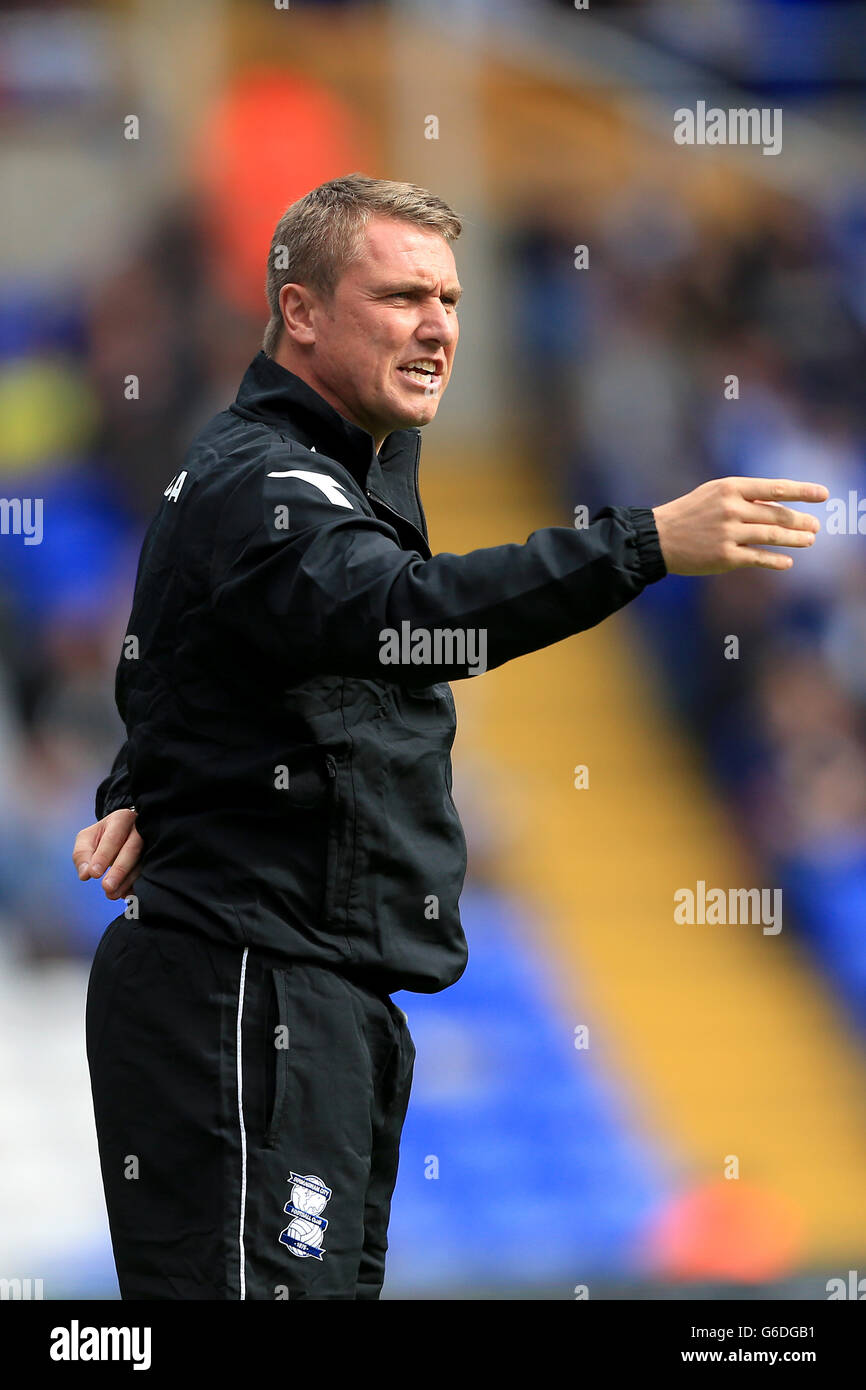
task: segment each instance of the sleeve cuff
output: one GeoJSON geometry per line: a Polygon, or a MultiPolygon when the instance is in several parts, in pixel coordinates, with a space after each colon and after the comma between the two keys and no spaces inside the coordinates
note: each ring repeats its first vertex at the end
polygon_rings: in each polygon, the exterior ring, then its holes
{"type": "Polygon", "coordinates": [[[634,542],[645,583],[649,584],[666,576],[668,572],[661,549],[655,520],[651,509],[639,507],[626,507],[633,529],[634,542]]]}

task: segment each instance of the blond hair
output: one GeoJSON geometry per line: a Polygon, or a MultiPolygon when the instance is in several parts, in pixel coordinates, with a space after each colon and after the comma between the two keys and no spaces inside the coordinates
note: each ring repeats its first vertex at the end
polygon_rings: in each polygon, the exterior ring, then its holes
{"type": "Polygon", "coordinates": [[[434,231],[450,242],[458,238],[462,230],[461,218],[444,201],[415,184],[368,177],[358,172],[323,183],[289,206],[276,226],[269,253],[266,281],[266,294],[271,313],[262,344],[265,353],[272,356],[284,327],[278,297],[286,284],[304,283],[330,301],[344,269],[360,256],[365,226],[373,214],[385,215],[434,231]]]}

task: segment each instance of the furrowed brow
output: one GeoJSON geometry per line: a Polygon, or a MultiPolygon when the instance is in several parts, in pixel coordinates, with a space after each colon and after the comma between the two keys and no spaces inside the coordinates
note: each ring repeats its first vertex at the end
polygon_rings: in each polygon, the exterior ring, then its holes
{"type": "MultiPolygon", "coordinates": [[[[427,287],[417,282],[402,282],[385,287],[382,292],[386,295],[395,294],[420,294],[426,291],[427,287]]],[[[443,289],[443,295],[453,299],[456,305],[462,295],[463,289],[451,284],[443,289]]]]}

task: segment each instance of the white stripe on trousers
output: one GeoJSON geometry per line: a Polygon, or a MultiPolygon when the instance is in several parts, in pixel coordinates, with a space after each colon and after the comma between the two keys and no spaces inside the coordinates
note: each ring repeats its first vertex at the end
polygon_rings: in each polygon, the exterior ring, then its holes
{"type": "Polygon", "coordinates": [[[245,1257],[244,1240],[247,1167],[246,1140],[243,1111],[242,1038],[242,1025],[246,967],[248,948],[243,951],[239,988],[236,1041],[238,1112],[241,1146],[241,1193],[238,1236],[239,1248],[240,1299],[244,1301],[246,1296],[245,1273],[245,1257]]]}

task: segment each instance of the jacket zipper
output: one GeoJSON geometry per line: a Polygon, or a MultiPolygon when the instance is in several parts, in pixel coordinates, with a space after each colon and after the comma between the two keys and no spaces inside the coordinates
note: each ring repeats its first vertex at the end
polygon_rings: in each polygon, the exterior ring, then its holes
{"type": "Polygon", "coordinates": [[[365,489],[365,494],[370,500],[375,502],[393,517],[407,526],[411,527],[417,534],[421,536],[428,550],[430,549],[428,540],[423,530],[416,526],[414,522],[400,514],[377,494],[368,489],[365,489]]]}
{"type": "Polygon", "coordinates": [[[419,465],[421,442],[420,431],[416,441],[416,449],[413,468],[413,485],[418,512],[422,522],[421,531],[429,545],[429,540],[427,522],[420,496],[419,479],[419,465]]]}
{"type": "Polygon", "coordinates": [[[330,883],[326,881],[325,890],[325,914],[328,919],[335,909],[339,886],[340,860],[340,828],[337,823],[337,771],[336,760],[332,754],[326,753],[325,760],[327,773],[331,782],[330,816],[328,830],[329,842],[333,847],[330,852],[328,867],[328,879],[333,882],[333,890],[330,889],[330,883]]]}

